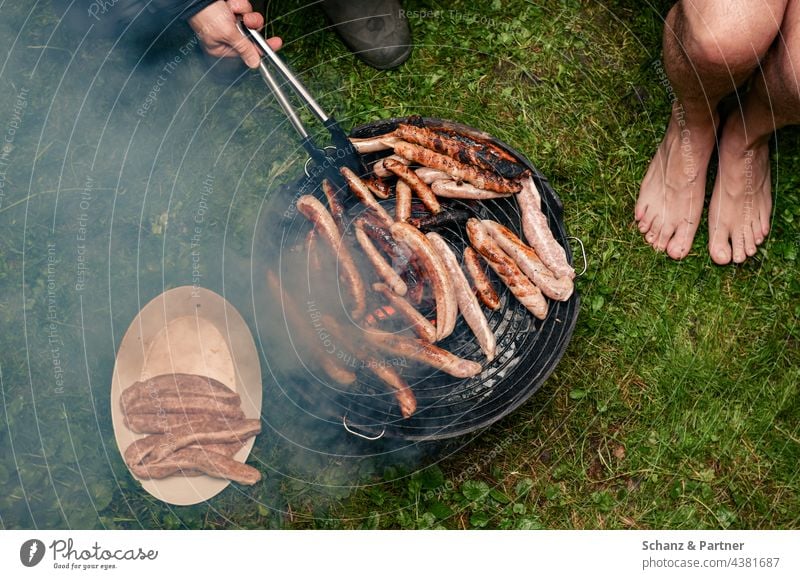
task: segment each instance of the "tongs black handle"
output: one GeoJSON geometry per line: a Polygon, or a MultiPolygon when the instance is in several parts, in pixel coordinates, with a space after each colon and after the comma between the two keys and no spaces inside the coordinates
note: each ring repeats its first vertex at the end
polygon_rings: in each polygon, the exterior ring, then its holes
{"type": "Polygon", "coordinates": [[[344,185],[339,170],[340,166],[346,166],[359,175],[366,175],[366,167],[344,131],[335,119],[325,112],[258,31],[247,28],[240,19],[237,23],[242,34],[252,39],[265,55],[259,64],[259,72],[300,137],[303,146],[317,166],[319,171],[339,186],[344,185]],[[324,149],[317,146],[303,124],[280,85],[273,75],[265,59],[269,61],[282,75],[300,99],[322,123],[331,135],[334,152],[329,152],[331,148],[324,149]]]}

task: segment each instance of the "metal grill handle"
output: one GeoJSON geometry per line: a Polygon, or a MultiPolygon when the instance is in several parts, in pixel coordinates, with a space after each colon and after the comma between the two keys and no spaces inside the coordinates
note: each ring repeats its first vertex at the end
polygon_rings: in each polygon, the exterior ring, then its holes
{"type": "Polygon", "coordinates": [[[351,428],[348,424],[347,419],[347,415],[345,414],[342,421],[344,429],[349,433],[353,435],[357,436],[363,439],[371,441],[376,441],[383,437],[386,431],[386,427],[384,426],[380,434],[376,436],[370,436],[356,431],[351,428]]]}

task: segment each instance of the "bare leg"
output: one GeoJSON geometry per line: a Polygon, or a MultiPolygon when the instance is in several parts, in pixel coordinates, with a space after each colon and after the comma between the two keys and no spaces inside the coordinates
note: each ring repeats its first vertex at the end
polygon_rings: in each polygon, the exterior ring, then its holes
{"type": "Polygon", "coordinates": [[[780,35],[766,57],[740,110],[730,115],[724,125],[719,147],[720,166],[709,208],[709,250],[712,260],[719,264],[740,263],[756,253],[757,246],[762,243],[769,230],[772,205],[769,151],[769,140],[774,130],[786,125],[800,123],[800,0],[789,0],[780,35]]]}
{"type": "Polygon", "coordinates": [[[778,32],[788,0],[738,0],[725,2],[718,0],[681,0],[671,10],[666,20],[663,49],[666,73],[672,85],[676,98],[665,136],[654,157],[643,180],[634,215],[646,240],[658,251],[666,250],[673,259],[681,259],[688,254],[702,213],[708,164],[716,143],[717,105],[722,98],[747,80],[769,48],[778,32]]]}

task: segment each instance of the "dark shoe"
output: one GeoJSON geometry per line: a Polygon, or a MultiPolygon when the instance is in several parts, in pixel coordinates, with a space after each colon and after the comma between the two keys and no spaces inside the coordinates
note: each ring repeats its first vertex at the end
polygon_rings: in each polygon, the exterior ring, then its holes
{"type": "Polygon", "coordinates": [[[397,67],[407,60],[412,50],[410,28],[399,0],[323,0],[322,9],[345,44],[365,63],[377,69],[389,69],[397,67]]]}

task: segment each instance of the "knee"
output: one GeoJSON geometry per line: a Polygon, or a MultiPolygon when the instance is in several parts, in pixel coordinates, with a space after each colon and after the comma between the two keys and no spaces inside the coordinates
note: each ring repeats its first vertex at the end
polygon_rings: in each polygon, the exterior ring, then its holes
{"type": "Polygon", "coordinates": [[[765,75],[772,73],[776,77],[784,97],[791,100],[795,109],[800,108],[800,38],[796,39],[781,39],[781,45],[777,46],[774,52],[775,58],[775,67],[770,67],[765,65],[765,75]]]}
{"type": "Polygon", "coordinates": [[[702,2],[681,0],[678,7],[683,17],[683,28],[681,36],[684,51],[692,64],[699,68],[711,67],[717,69],[721,67],[729,70],[735,74],[739,72],[753,69],[764,56],[778,34],[782,17],[782,10],[777,14],[771,14],[761,2],[755,3],[759,7],[747,6],[746,2],[729,3],[723,2],[702,2]]]}

